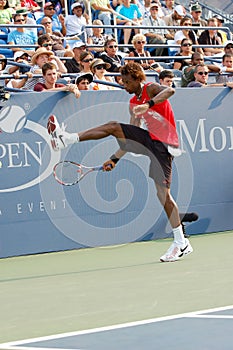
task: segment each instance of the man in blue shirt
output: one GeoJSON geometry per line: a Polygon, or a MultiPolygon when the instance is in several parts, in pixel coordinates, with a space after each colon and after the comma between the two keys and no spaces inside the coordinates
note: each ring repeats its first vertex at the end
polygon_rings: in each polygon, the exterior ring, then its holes
{"type": "MultiPolygon", "coordinates": [[[[26,52],[30,55],[34,54],[35,48],[29,46],[32,45],[36,45],[37,43],[37,38],[36,33],[29,29],[29,30],[22,26],[23,27],[18,27],[14,30],[8,34],[7,44],[16,46],[12,48],[12,51],[21,51],[26,52]],[[28,47],[23,48],[19,48],[20,45],[27,45],[28,47]]],[[[14,17],[14,24],[18,25],[22,25],[25,24],[25,17],[21,14],[15,14],[14,17]]]]}

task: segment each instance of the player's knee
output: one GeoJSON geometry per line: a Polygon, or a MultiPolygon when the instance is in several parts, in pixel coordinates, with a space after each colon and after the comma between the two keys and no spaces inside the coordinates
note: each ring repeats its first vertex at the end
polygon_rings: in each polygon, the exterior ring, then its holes
{"type": "Polygon", "coordinates": [[[112,135],[116,134],[118,132],[120,128],[120,124],[119,123],[115,121],[112,121],[107,123],[109,130],[112,135]]]}
{"type": "Polygon", "coordinates": [[[170,202],[168,201],[172,198],[170,198],[169,192],[167,188],[162,186],[158,186],[157,189],[157,196],[160,202],[164,204],[170,202]]]}

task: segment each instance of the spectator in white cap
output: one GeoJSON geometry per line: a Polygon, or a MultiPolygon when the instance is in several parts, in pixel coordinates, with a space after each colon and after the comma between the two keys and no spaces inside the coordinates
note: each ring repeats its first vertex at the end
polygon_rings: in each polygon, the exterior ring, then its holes
{"type": "Polygon", "coordinates": [[[67,72],[72,73],[79,73],[80,71],[80,53],[87,49],[85,43],[81,41],[77,41],[74,45],[72,49],[74,55],[72,59],[66,60],[65,65],[67,69],[67,72]]]}
{"type": "MultiPolygon", "coordinates": [[[[213,15],[213,19],[214,17],[217,21],[217,25],[220,29],[223,25],[224,21],[223,17],[220,17],[222,16],[215,14],[217,15],[213,15]]],[[[221,35],[222,37],[222,41],[224,45],[226,44],[227,40],[227,34],[226,32],[222,30],[218,30],[218,31],[221,35]]]]}
{"type": "Polygon", "coordinates": [[[18,71],[18,72],[23,74],[29,71],[30,69],[30,61],[31,59],[28,53],[26,52],[20,51],[16,51],[14,54],[14,60],[15,62],[26,66],[9,65],[8,68],[8,74],[12,74],[18,71]]]}
{"type": "MultiPolygon", "coordinates": [[[[180,21],[186,14],[185,8],[181,5],[176,5],[178,6],[175,6],[173,11],[172,14],[168,15],[163,18],[164,21],[167,26],[178,26],[180,25],[180,21]]],[[[171,34],[174,39],[175,31],[176,33],[175,29],[168,29],[170,34],[171,34]]]]}
{"type": "MultiPolygon", "coordinates": [[[[28,54],[28,53],[21,51],[16,51],[14,54],[14,60],[15,62],[20,64],[24,64],[26,66],[19,66],[11,64],[8,64],[5,68],[5,74],[13,75],[14,77],[14,79],[12,78],[7,81],[7,87],[16,87],[17,84],[20,78],[20,73],[23,74],[24,74],[27,72],[29,72],[31,66],[30,65],[29,60],[30,62],[30,57],[28,54]]],[[[26,83],[26,78],[25,81],[26,83]]]]}
{"type": "Polygon", "coordinates": [[[66,31],[67,29],[66,36],[70,37],[74,36],[79,38],[79,40],[86,41],[86,37],[88,38],[93,35],[91,29],[85,29],[86,25],[91,23],[89,19],[89,16],[84,11],[85,9],[83,3],[75,2],[71,5],[71,7],[72,15],[67,15],[65,19],[66,31]]]}

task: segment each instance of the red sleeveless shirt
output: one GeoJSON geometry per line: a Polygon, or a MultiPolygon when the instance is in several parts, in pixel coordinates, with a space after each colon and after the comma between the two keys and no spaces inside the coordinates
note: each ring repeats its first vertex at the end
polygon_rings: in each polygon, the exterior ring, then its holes
{"type": "MultiPolygon", "coordinates": [[[[166,100],[162,102],[157,104],[147,110],[147,112],[142,115],[144,119],[147,126],[150,137],[154,140],[158,140],[159,141],[175,147],[179,147],[179,143],[175,120],[173,111],[170,102],[166,100]]],[[[148,83],[143,86],[142,96],[139,100],[136,95],[130,99],[130,107],[132,110],[135,105],[145,104],[145,102],[151,100],[147,93],[147,86],[152,83],[148,83]]]]}

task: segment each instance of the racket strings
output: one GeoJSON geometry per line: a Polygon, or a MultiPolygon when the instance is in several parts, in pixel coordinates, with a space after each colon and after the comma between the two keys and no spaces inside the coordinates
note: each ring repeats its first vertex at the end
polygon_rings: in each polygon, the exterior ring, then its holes
{"type": "Polygon", "coordinates": [[[67,184],[71,184],[75,183],[79,181],[83,174],[83,172],[82,167],[75,164],[70,163],[66,162],[68,163],[58,164],[58,166],[56,168],[55,174],[57,179],[59,179],[62,183],[67,184]]]}

